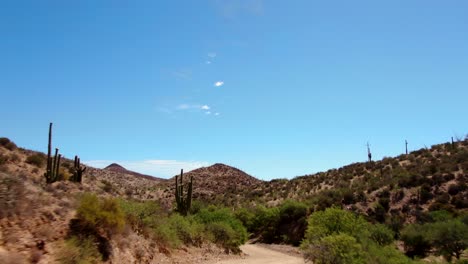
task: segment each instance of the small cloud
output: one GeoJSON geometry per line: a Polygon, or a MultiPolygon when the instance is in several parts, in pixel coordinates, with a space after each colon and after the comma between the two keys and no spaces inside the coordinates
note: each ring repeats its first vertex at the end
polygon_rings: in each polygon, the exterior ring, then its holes
{"type": "Polygon", "coordinates": [[[186,110],[192,108],[192,106],[187,104],[181,104],[176,107],[178,110],[186,110]]]}
{"type": "Polygon", "coordinates": [[[202,108],[200,109],[204,110],[208,110],[211,108],[207,105],[204,105],[200,107],[202,108]]]}
{"type": "Polygon", "coordinates": [[[171,71],[172,76],[173,76],[180,79],[190,80],[192,77],[192,70],[188,69],[181,69],[179,70],[171,71]]]}
{"type": "Polygon", "coordinates": [[[265,11],[264,2],[263,0],[218,0],[216,2],[218,13],[225,18],[230,20],[239,18],[243,15],[250,15],[259,16],[263,15],[265,11]]]}
{"type": "Polygon", "coordinates": [[[212,112],[209,111],[205,112],[207,115],[210,115],[211,113],[212,112]]]}
{"type": "Polygon", "coordinates": [[[221,115],[217,112],[213,115],[217,116],[221,115]]]}
{"type": "Polygon", "coordinates": [[[219,81],[215,82],[214,86],[217,87],[223,86],[224,84],[224,82],[222,81],[219,81]]]}
{"type": "Polygon", "coordinates": [[[211,58],[214,58],[218,55],[214,52],[210,52],[206,55],[211,58]]]}
{"type": "Polygon", "coordinates": [[[206,61],[205,64],[209,64],[208,65],[212,63],[211,61],[206,61]]]}

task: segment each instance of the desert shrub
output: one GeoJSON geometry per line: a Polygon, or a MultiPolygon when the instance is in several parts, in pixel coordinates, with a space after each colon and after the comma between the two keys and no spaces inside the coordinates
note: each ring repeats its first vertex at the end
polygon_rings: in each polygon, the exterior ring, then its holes
{"type": "Polygon", "coordinates": [[[370,225],[369,231],[370,233],[370,238],[379,245],[382,246],[388,245],[392,243],[394,239],[394,233],[389,228],[382,224],[376,224],[374,225],[370,225]]]}
{"type": "Polygon", "coordinates": [[[409,264],[416,263],[404,255],[393,246],[389,245],[384,247],[373,244],[365,246],[366,254],[366,263],[379,264],[389,264],[387,263],[396,264],[409,264]]]}
{"type": "Polygon", "coordinates": [[[212,236],[213,240],[216,244],[220,245],[226,249],[226,250],[235,252],[239,252],[239,246],[243,244],[237,237],[235,230],[228,223],[222,222],[213,222],[206,225],[206,230],[212,236]]]}
{"type": "Polygon", "coordinates": [[[400,239],[404,242],[405,251],[408,256],[412,257],[417,256],[421,257],[425,257],[431,248],[431,244],[429,239],[426,234],[427,232],[427,226],[420,225],[416,224],[412,224],[407,226],[402,230],[400,239]]]}
{"type": "Polygon", "coordinates": [[[380,223],[384,223],[386,221],[387,211],[383,205],[380,202],[376,204],[373,210],[372,210],[368,213],[369,217],[376,221],[380,223]]]}
{"type": "Polygon", "coordinates": [[[114,189],[113,184],[106,180],[102,180],[101,183],[103,184],[101,188],[103,188],[101,189],[108,193],[112,193],[114,189]]]}
{"type": "Polygon", "coordinates": [[[456,218],[455,220],[451,220],[433,223],[429,225],[428,231],[427,235],[433,246],[437,249],[437,253],[445,257],[450,262],[453,256],[459,259],[462,253],[468,246],[468,226],[456,218]]]}
{"type": "Polygon", "coordinates": [[[35,153],[37,154],[33,154],[27,157],[26,162],[30,164],[40,168],[43,167],[46,162],[46,159],[44,155],[39,153],[35,153]]]}
{"type": "Polygon", "coordinates": [[[398,213],[394,214],[393,214],[387,219],[386,224],[393,232],[394,234],[394,238],[397,239],[400,237],[400,232],[404,225],[405,220],[404,216],[398,213]]]}
{"type": "Polygon", "coordinates": [[[280,206],[279,211],[279,216],[278,225],[277,229],[278,233],[277,235],[281,238],[281,243],[286,243],[298,246],[303,238],[307,227],[307,213],[308,209],[306,205],[300,202],[288,200],[280,206]]]}
{"type": "Polygon", "coordinates": [[[244,207],[240,207],[242,208],[238,208],[234,213],[235,217],[241,221],[242,223],[246,228],[248,232],[254,232],[254,221],[255,215],[251,209],[250,210],[244,207]]]}
{"type": "Polygon", "coordinates": [[[341,234],[341,233],[320,238],[317,242],[309,244],[304,244],[302,248],[303,248],[305,258],[312,261],[317,264],[365,264],[365,253],[360,245],[355,238],[346,234],[341,234]]]}
{"type": "Polygon", "coordinates": [[[447,221],[453,219],[453,215],[449,212],[444,210],[438,210],[429,212],[430,217],[432,222],[438,222],[447,221]]]}
{"type": "Polygon", "coordinates": [[[445,177],[440,174],[434,174],[431,179],[432,179],[432,185],[437,186],[439,186],[447,181],[445,177]]]}
{"type": "Polygon", "coordinates": [[[99,232],[103,232],[110,237],[113,233],[117,233],[122,231],[125,224],[125,216],[116,199],[108,198],[103,198],[99,199],[95,194],[84,194],[77,210],[77,218],[83,225],[99,232]]]}
{"type": "Polygon", "coordinates": [[[20,161],[20,157],[19,155],[15,153],[11,153],[9,156],[8,160],[12,162],[16,162],[20,161]]]}
{"type": "Polygon", "coordinates": [[[349,211],[345,211],[336,207],[332,207],[322,211],[315,212],[308,218],[308,227],[305,236],[305,241],[312,242],[327,236],[342,233],[350,235],[357,238],[364,234],[368,234],[366,228],[368,224],[361,216],[356,215],[349,211]]]}
{"type": "Polygon", "coordinates": [[[153,237],[158,243],[168,247],[175,248],[177,248],[181,246],[182,242],[179,238],[179,237],[176,230],[170,225],[169,226],[168,220],[167,218],[163,218],[161,219],[155,219],[154,223],[151,224],[151,230],[153,237]]]}
{"type": "Polygon", "coordinates": [[[450,204],[435,202],[430,205],[429,206],[429,211],[438,211],[442,210],[446,211],[451,212],[454,210],[453,206],[450,204]]]}
{"type": "Polygon", "coordinates": [[[2,146],[11,151],[17,148],[16,144],[7,138],[3,137],[1,138],[0,139],[0,146],[2,146]]]}
{"type": "Polygon", "coordinates": [[[98,250],[93,239],[89,238],[84,239],[80,239],[76,237],[72,237],[67,239],[63,248],[59,250],[57,258],[58,261],[63,264],[71,264],[100,263],[102,259],[101,255],[98,250]]]}
{"type": "Polygon", "coordinates": [[[449,203],[450,199],[450,195],[446,193],[442,193],[435,198],[435,202],[441,203],[444,204],[449,203]]]}
{"type": "Polygon", "coordinates": [[[207,207],[209,208],[201,209],[193,218],[200,223],[206,225],[206,231],[214,238],[214,242],[222,246],[228,251],[239,252],[239,246],[243,244],[247,239],[247,232],[246,228],[242,224],[242,222],[235,217],[227,208],[223,208],[207,207]]]}
{"type": "Polygon", "coordinates": [[[304,239],[301,246],[307,259],[311,260],[315,263],[369,263],[383,264],[390,263],[411,263],[411,261],[390,245],[393,241],[393,232],[384,225],[373,225],[365,221],[363,217],[337,208],[329,208],[322,212],[315,212],[309,218],[309,225],[304,239]]]}
{"type": "Polygon", "coordinates": [[[6,163],[9,159],[7,155],[0,154],[0,165],[2,165],[6,163]]]}
{"type": "Polygon", "coordinates": [[[455,206],[456,208],[461,209],[468,208],[468,195],[465,193],[460,193],[452,197],[451,202],[451,204],[455,206]]]}
{"type": "Polygon", "coordinates": [[[346,189],[343,193],[343,204],[347,205],[356,203],[356,198],[353,191],[349,189],[346,189]]]}
{"type": "Polygon", "coordinates": [[[279,220],[279,208],[276,207],[272,208],[267,208],[263,206],[257,206],[254,211],[255,216],[252,222],[251,232],[255,234],[260,236],[262,241],[268,243],[272,243],[281,239],[277,235],[277,228],[279,220]]]}
{"type": "Polygon", "coordinates": [[[26,188],[23,181],[15,177],[0,173],[0,219],[13,216],[14,215],[19,215],[23,213],[28,211],[28,207],[31,206],[31,202],[27,198],[27,193],[26,188]]]}
{"type": "Polygon", "coordinates": [[[383,198],[379,198],[379,204],[384,208],[385,212],[389,212],[388,211],[390,207],[390,199],[387,197],[381,197],[383,198]]]}
{"type": "Polygon", "coordinates": [[[183,244],[188,245],[200,246],[207,237],[204,234],[204,228],[203,224],[196,222],[194,218],[190,216],[191,217],[184,217],[178,214],[174,214],[169,217],[168,221],[168,225],[176,232],[178,238],[183,244]]]}
{"type": "Polygon", "coordinates": [[[422,204],[426,203],[428,201],[433,198],[433,194],[432,194],[430,185],[429,185],[426,183],[420,187],[419,198],[419,202],[422,204]]]}
{"type": "Polygon", "coordinates": [[[391,200],[395,203],[396,203],[400,201],[404,198],[405,195],[404,190],[400,189],[398,190],[396,190],[393,194],[391,200]]]}
{"type": "Polygon", "coordinates": [[[453,184],[449,185],[448,189],[448,193],[453,196],[453,195],[457,195],[460,192],[466,190],[466,186],[467,187],[465,183],[455,183],[457,184],[453,184]]]}

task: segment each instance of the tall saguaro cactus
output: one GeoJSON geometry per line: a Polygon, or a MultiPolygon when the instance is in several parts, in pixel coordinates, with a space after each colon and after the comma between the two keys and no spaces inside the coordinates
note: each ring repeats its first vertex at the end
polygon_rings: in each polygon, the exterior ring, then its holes
{"type": "Polygon", "coordinates": [[[371,152],[369,143],[367,143],[367,147],[368,157],[368,162],[371,162],[372,160],[372,153],[371,152]]]}
{"type": "Polygon", "coordinates": [[[46,183],[51,183],[55,182],[59,180],[59,170],[60,164],[61,154],[58,154],[59,150],[57,147],[55,150],[55,155],[53,159],[52,156],[52,131],[53,123],[50,123],[49,128],[48,147],[47,166],[46,171],[44,175],[46,179],[46,183]]]}
{"type": "Polygon", "coordinates": [[[181,214],[185,216],[187,215],[191,207],[192,198],[193,184],[193,176],[190,177],[190,181],[188,184],[188,188],[186,196],[184,193],[183,172],[183,168],[181,171],[180,177],[180,181],[179,183],[179,178],[177,175],[175,178],[175,194],[177,209],[177,211],[181,214]]]}
{"type": "Polygon", "coordinates": [[[71,181],[81,183],[82,179],[83,172],[85,172],[86,168],[85,166],[81,166],[80,162],[80,158],[77,156],[75,156],[74,164],[73,175],[70,179],[71,181]]]}
{"type": "Polygon", "coordinates": [[[408,154],[408,143],[406,139],[405,141],[405,152],[407,156],[408,154]]]}

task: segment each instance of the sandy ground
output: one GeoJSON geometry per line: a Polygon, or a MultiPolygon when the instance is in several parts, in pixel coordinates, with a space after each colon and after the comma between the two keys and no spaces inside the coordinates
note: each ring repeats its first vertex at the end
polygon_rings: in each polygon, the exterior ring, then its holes
{"type": "Polygon", "coordinates": [[[245,253],[245,257],[241,259],[233,259],[217,262],[217,264],[305,264],[303,258],[301,258],[289,255],[260,246],[252,244],[247,244],[240,247],[243,252],[245,253]]]}

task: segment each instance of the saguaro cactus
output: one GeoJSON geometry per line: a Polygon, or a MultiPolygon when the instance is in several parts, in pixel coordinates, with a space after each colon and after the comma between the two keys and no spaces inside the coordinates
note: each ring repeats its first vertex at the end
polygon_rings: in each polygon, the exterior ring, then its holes
{"type": "Polygon", "coordinates": [[[372,154],[370,150],[370,146],[368,142],[367,144],[367,148],[368,156],[368,161],[371,162],[372,160],[372,154]]]}
{"type": "Polygon", "coordinates": [[[193,176],[191,176],[190,181],[188,184],[188,188],[186,196],[184,193],[183,172],[183,170],[181,170],[180,179],[180,183],[177,175],[175,178],[175,194],[177,209],[177,211],[181,214],[185,216],[187,215],[191,207],[192,198],[193,184],[193,176]]]}
{"type": "Polygon", "coordinates": [[[57,153],[60,151],[58,150],[60,149],[56,148],[54,158],[52,158],[52,129],[53,123],[50,123],[49,128],[48,147],[47,166],[46,171],[44,175],[46,179],[46,183],[52,183],[59,180],[59,171],[61,155],[57,153]]]}
{"type": "Polygon", "coordinates": [[[85,172],[86,168],[85,166],[81,166],[79,157],[77,156],[75,156],[74,164],[73,175],[70,179],[72,181],[81,183],[82,179],[83,172],[85,172]]]}

